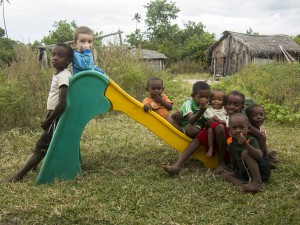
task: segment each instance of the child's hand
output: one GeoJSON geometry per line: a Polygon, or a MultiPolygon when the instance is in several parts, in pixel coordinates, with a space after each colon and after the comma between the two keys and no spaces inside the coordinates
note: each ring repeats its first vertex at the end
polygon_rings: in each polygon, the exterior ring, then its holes
{"type": "Polygon", "coordinates": [[[145,112],[147,112],[151,110],[151,106],[149,104],[145,104],[143,108],[145,112]]]}
{"type": "Polygon", "coordinates": [[[40,126],[45,130],[52,124],[50,122],[50,125],[48,120],[45,120],[41,122],[40,126]]]}
{"type": "Polygon", "coordinates": [[[199,100],[201,101],[200,102],[199,109],[207,109],[208,105],[207,99],[203,98],[199,100]]]}
{"type": "Polygon", "coordinates": [[[241,132],[238,138],[238,144],[243,145],[245,145],[246,141],[246,139],[241,132]]]}
{"type": "Polygon", "coordinates": [[[89,50],[91,46],[89,45],[91,44],[84,44],[82,47],[83,52],[85,50],[89,50]]]}
{"type": "Polygon", "coordinates": [[[158,103],[162,103],[163,101],[162,97],[158,95],[156,95],[152,97],[154,101],[158,103]]]}

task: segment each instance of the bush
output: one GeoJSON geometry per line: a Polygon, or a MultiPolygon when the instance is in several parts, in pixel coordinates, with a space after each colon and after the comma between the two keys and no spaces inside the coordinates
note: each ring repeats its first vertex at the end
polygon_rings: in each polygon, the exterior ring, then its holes
{"type": "Polygon", "coordinates": [[[290,64],[286,63],[284,64],[250,65],[242,71],[224,79],[219,83],[214,86],[220,88],[221,88],[227,91],[238,90],[242,92],[247,96],[253,98],[258,103],[264,105],[265,109],[268,114],[270,119],[281,122],[299,122],[300,100],[300,63],[292,63],[290,64]]]}
{"type": "Polygon", "coordinates": [[[29,49],[29,47],[22,45],[15,45],[14,50],[17,58],[9,65],[4,66],[0,75],[1,79],[0,90],[0,115],[2,119],[0,123],[1,129],[10,129],[14,127],[28,127],[33,128],[37,126],[45,113],[45,101],[46,101],[52,73],[51,71],[42,71],[37,58],[37,53],[29,49]]]}
{"type": "Polygon", "coordinates": [[[207,64],[200,62],[193,61],[187,60],[181,60],[175,63],[174,63],[170,66],[170,70],[175,74],[180,74],[193,73],[191,74],[198,73],[202,73],[207,72],[207,64]]]}

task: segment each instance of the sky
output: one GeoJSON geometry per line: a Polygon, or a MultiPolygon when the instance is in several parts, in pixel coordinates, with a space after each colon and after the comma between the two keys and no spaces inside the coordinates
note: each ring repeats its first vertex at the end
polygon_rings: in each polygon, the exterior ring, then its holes
{"type": "MultiPolygon", "coordinates": [[[[41,41],[42,38],[49,35],[49,31],[54,29],[54,21],[67,20],[67,22],[76,21],[78,26],[88,26],[96,32],[102,31],[104,35],[120,30],[124,32],[122,35],[123,39],[129,34],[133,32],[136,28],[136,23],[133,19],[135,14],[140,13],[143,22],[146,16],[146,9],[144,6],[151,2],[150,0],[60,0],[9,0],[10,4],[5,2],[5,15],[8,34],[9,38],[20,41],[24,43],[31,43],[36,40],[41,41]]],[[[205,27],[205,31],[216,34],[216,38],[220,38],[225,30],[244,33],[250,28],[254,31],[262,35],[268,35],[283,34],[293,36],[300,34],[300,0],[189,0],[173,0],[172,2],[180,9],[177,20],[173,21],[183,28],[184,22],[191,21],[197,23],[201,22],[205,27]]],[[[137,25],[143,32],[146,29],[144,23],[137,25]]],[[[4,28],[3,18],[1,14],[0,27],[4,28]]],[[[2,14],[2,6],[0,6],[1,13],[2,14]]]]}

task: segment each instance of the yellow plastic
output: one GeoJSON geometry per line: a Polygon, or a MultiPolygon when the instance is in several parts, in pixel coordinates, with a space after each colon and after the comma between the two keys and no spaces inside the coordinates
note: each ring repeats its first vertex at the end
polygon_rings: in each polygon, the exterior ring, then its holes
{"type": "MultiPolygon", "coordinates": [[[[110,80],[109,84],[105,93],[105,96],[110,100],[111,104],[111,110],[116,110],[121,111],[150,130],[172,147],[180,152],[184,150],[191,141],[189,137],[179,131],[163,118],[154,112],[152,111],[144,112],[143,108],[143,104],[138,101],[129,95],[117,85],[114,81],[110,80]]],[[[201,148],[192,156],[202,161],[207,168],[215,168],[218,164],[218,156],[207,157],[203,147],[199,147],[201,148]]]]}

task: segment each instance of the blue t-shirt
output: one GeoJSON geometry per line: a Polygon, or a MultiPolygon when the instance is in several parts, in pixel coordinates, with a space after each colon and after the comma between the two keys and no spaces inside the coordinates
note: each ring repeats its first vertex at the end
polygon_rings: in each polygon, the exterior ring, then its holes
{"type": "Polygon", "coordinates": [[[105,74],[105,72],[99,68],[94,63],[93,57],[91,51],[88,49],[82,52],[76,51],[74,51],[72,65],[72,75],[74,75],[80,72],[87,70],[94,70],[101,73],[105,74]]]}

